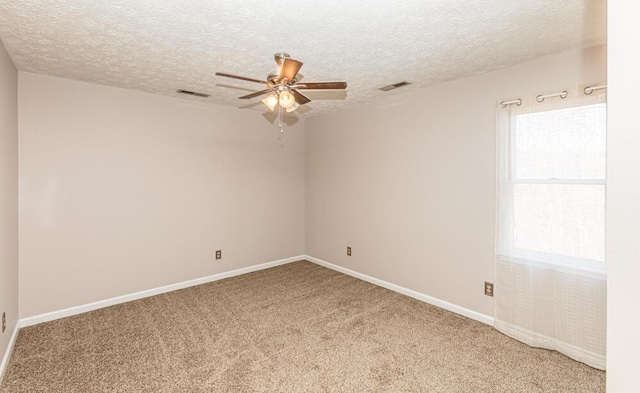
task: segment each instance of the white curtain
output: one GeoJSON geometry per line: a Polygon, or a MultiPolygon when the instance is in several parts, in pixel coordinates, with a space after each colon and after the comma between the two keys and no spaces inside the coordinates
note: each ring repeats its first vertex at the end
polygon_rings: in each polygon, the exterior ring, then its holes
{"type": "Polygon", "coordinates": [[[529,345],[558,351],[598,369],[605,369],[606,343],[606,267],[604,259],[604,243],[606,168],[606,107],[604,95],[595,93],[590,96],[572,90],[567,98],[553,97],[538,103],[535,97],[523,98],[521,106],[513,105],[498,110],[498,210],[495,268],[495,327],[500,331],[529,345]]]}

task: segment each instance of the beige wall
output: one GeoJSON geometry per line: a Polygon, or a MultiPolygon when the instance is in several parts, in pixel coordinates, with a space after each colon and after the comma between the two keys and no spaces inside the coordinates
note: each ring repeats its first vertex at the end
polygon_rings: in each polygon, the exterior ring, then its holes
{"type": "Polygon", "coordinates": [[[606,48],[602,46],[583,51],[575,51],[542,58],[502,70],[406,93],[399,93],[374,103],[311,119],[307,122],[306,161],[307,196],[306,201],[306,249],[308,255],[393,283],[486,315],[493,316],[493,299],[483,294],[483,281],[493,281],[495,209],[496,105],[500,100],[549,92],[606,81],[606,48]],[[345,246],[353,246],[353,257],[346,256],[345,246]]]}
{"type": "Polygon", "coordinates": [[[214,105],[20,72],[19,86],[20,157],[20,314],[23,318],[261,263],[304,254],[304,122],[286,129],[282,148],[278,129],[257,112],[214,105]],[[215,261],[213,252],[218,249],[223,250],[223,260],[215,261]]]}
{"type": "Polygon", "coordinates": [[[638,304],[640,300],[640,242],[640,116],[636,91],[640,83],[640,58],[629,51],[640,36],[639,13],[629,9],[629,3],[621,0],[609,0],[608,5],[609,48],[608,128],[607,246],[608,274],[608,288],[607,393],[623,393],[640,390],[640,359],[640,319],[637,314],[638,304]]]}
{"type": "MultiPolygon", "coordinates": [[[[300,128],[286,130],[284,150],[278,147],[274,130],[252,113],[29,74],[21,73],[21,156],[22,209],[21,308],[24,317],[303,252],[303,144],[300,128]],[[212,262],[211,251],[221,248],[225,251],[223,262],[212,262]]],[[[311,120],[307,127],[307,253],[314,256],[492,315],[492,300],[481,295],[481,282],[492,277],[494,193],[494,107],[496,100],[603,80],[603,48],[580,55],[571,53],[540,59],[512,68],[393,97],[377,103],[311,120]],[[351,259],[343,255],[346,244],[355,247],[351,259]]],[[[629,90],[638,85],[638,59],[628,56],[625,38],[640,35],[639,28],[620,0],[609,2],[609,142],[608,233],[609,285],[608,392],[627,392],[640,372],[638,322],[632,312],[640,295],[637,235],[640,209],[638,112],[629,90]]],[[[5,349],[17,317],[17,73],[4,49],[0,47],[0,232],[0,307],[8,312],[8,332],[0,336],[0,358],[5,349]]]]}
{"type": "Polygon", "coordinates": [[[18,111],[17,107],[18,99],[18,72],[0,41],[0,314],[6,311],[7,327],[4,333],[0,333],[0,362],[4,355],[18,318],[18,111]]]}

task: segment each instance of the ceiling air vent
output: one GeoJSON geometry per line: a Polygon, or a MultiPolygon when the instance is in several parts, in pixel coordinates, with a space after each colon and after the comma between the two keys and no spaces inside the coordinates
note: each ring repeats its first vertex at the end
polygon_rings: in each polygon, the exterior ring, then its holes
{"type": "Polygon", "coordinates": [[[210,96],[209,94],[202,93],[185,90],[179,89],[178,91],[177,89],[177,93],[189,95],[206,98],[210,96]]]}
{"type": "Polygon", "coordinates": [[[389,85],[379,88],[379,90],[386,91],[388,91],[399,88],[400,87],[405,86],[410,84],[410,82],[404,81],[389,85]]]}

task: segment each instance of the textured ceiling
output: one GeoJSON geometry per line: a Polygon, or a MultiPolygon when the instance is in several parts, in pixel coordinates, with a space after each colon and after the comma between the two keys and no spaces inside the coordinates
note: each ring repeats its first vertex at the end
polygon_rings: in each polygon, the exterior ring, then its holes
{"type": "Polygon", "coordinates": [[[244,106],[264,111],[258,97],[248,102],[236,98],[263,87],[258,84],[214,76],[219,71],[262,79],[277,68],[272,54],[283,51],[303,62],[304,81],[348,81],[347,93],[308,92],[312,101],[299,116],[317,115],[338,108],[368,101],[387,95],[500,68],[532,58],[576,47],[606,42],[606,0],[426,0],[349,2],[343,0],[305,1],[171,0],[1,0],[0,5],[0,37],[19,70],[239,107],[244,106]],[[212,94],[210,98],[202,99],[177,95],[177,88],[212,94]],[[412,82],[410,86],[386,93],[377,88],[404,80],[412,82]]]}

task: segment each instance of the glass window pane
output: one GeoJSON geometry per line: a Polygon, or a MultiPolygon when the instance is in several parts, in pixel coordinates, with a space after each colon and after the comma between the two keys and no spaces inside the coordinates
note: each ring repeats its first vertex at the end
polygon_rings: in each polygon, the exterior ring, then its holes
{"type": "Polygon", "coordinates": [[[542,112],[516,115],[515,147],[515,171],[516,179],[604,179],[606,171],[606,104],[602,103],[542,112]]]}
{"type": "Polygon", "coordinates": [[[605,239],[605,187],[600,185],[530,184],[514,184],[514,247],[522,249],[600,261],[604,261],[605,239]]]}

